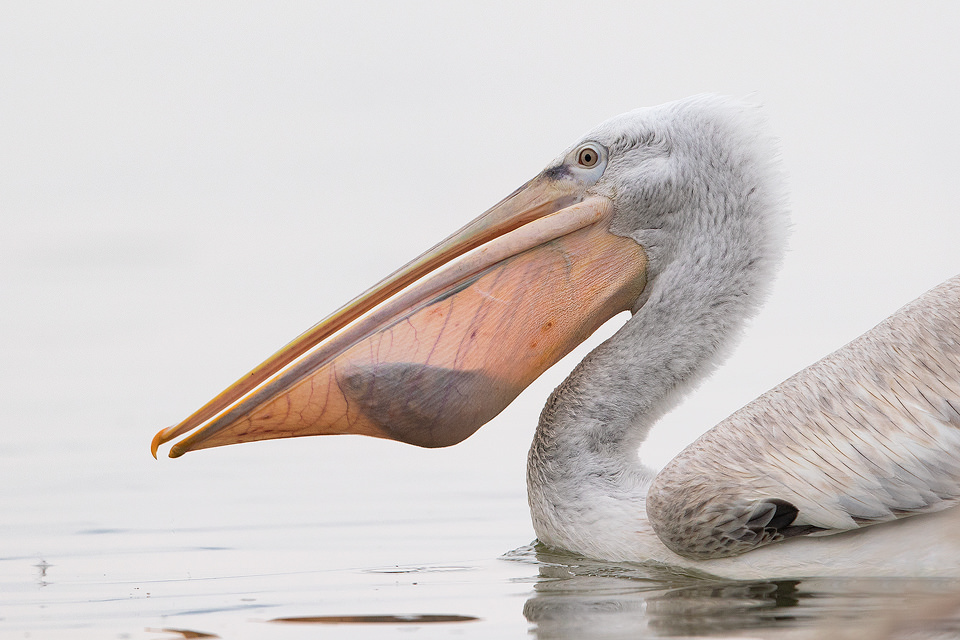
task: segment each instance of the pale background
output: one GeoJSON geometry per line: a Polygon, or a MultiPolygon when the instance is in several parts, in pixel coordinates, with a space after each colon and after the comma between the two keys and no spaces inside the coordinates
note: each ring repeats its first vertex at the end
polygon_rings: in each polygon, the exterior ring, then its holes
{"type": "Polygon", "coordinates": [[[659,427],[642,454],[659,466],[705,429],[790,374],[840,346],[960,268],[960,36],[960,5],[953,3],[713,3],[201,3],[164,2],[96,4],[5,3],[0,9],[0,487],[1,532],[41,555],[46,548],[35,532],[39,526],[154,527],[160,532],[221,518],[231,522],[316,520],[379,509],[399,509],[415,521],[462,498],[465,518],[484,495],[504,495],[506,531],[485,552],[501,552],[532,539],[524,502],[524,457],[541,404],[573,364],[568,359],[546,374],[497,419],[459,447],[435,452],[361,438],[300,439],[227,448],[154,463],[147,450],[154,431],[178,420],[302,330],[499,200],[596,123],[623,111],[703,92],[731,94],[763,105],[789,177],[793,229],[789,252],[770,299],[731,361],[659,427]]]}

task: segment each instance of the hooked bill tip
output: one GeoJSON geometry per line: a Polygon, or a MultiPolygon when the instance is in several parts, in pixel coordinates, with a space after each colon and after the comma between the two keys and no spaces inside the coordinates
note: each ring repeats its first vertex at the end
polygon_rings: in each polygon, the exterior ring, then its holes
{"type": "Polygon", "coordinates": [[[151,444],[151,452],[154,459],[158,459],[157,453],[159,447],[161,443],[161,438],[162,430],[153,437],[151,444]]]}
{"type": "Polygon", "coordinates": [[[174,438],[177,434],[170,435],[170,432],[174,431],[175,427],[171,426],[157,432],[153,438],[151,444],[151,452],[154,458],[158,460],[158,452],[159,446],[168,442],[174,438]]]}

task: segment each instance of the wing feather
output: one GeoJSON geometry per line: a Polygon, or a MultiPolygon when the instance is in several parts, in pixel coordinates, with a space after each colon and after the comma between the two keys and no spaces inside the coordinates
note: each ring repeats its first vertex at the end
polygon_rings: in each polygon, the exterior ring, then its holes
{"type": "Polygon", "coordinates": [[[826,535],[954,506],[960,497],[960,275],[925,294],[864,335],[791,378],[726,419],[687,448],[658,474],[647,497],[647,514],[664,544],[684,556],[701,559],[730,556],[796,535],[826,535]]]}

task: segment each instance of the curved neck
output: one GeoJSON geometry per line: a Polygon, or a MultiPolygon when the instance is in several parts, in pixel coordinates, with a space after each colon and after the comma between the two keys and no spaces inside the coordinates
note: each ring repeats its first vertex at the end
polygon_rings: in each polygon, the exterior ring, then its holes
{"type": "Polygon", "coordinates": [[[743,243],[744,252],[712,252],[713,259],[685,251],[671,251],[671,255],[693,257],[659,261],[657,276],[649,282],[640,307],[618,332],[588,355],[552,394],[540,418],[528,459],[528,496],[535,527],[541,542],[581,550],[592,548],[603,557],[617,558],[620,545],[636,546],[636,530],[649,527],[645,520],[645,495],[654,474],[640,465],[637,451],[653,424],[716,365],[733,344],[748,316],[755,309],[772,265],[757,259],[756,250],[743,243]],[[620,529],[632,535],[617,535],[620,529]]]}

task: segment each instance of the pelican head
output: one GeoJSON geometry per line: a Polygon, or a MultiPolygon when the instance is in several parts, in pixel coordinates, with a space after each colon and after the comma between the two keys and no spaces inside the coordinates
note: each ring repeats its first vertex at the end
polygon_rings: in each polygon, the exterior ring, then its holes
{"type": "MultiPolygon", "coordinates": [[[[723,335],[755,306],[780,255],[782,225],[769,147],[754,109],[724,98],[701,96],[657,107],[632,111],[608,120],[581,138],[535,177],[491,209],[294,340],[181,423],[157,433],[152,448],[192,431],[169,450],[172,458],[195,449],[266,439],[323,434],[363,434],[432,448],[460,443],[507,406],[523,389],[612,316],[627,309],[636,314],[655,298],[663,302],[691,291],[666,286],[679,278],[710,294],[726,312],[714,308],[715,335],[704,348],[713,354],[726,340],[723,335]]],[[[683,323],[688,306],[659,305],[661,323],[683,323]]]]}

